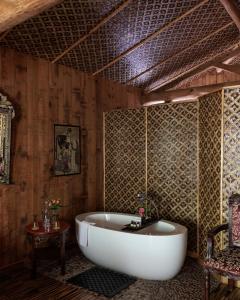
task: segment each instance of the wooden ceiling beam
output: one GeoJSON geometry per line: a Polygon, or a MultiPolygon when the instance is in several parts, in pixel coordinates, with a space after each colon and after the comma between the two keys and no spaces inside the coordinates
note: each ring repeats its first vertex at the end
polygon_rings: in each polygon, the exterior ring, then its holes
{"type": "Polygon", "coordinates": [[[63,0],[1,0],[0,3],[0,32],[5,32],[11,28],[24,21],[31,17],[32,17],[53,6],[57,4],[63,0]]]}
{"type": "Polygon", "coordinates": [[[215,63],[214,67],[219,68],[223,70],[229,71],[230,72],[235,73],[240,75],[240,66],[239,64],[231,65],[230,65],[223,63],[217,62],[219,63],[215,63]]]}
{"type": "Polygon", "coordinates": [[[143,106],[144,105],[150,103],[154,104],[158,102],[159,101],[165,101],[167,102],[175,100],[181,100],[194,99],[202,96],[219,90],[223,88],[224,87],[235,86],[240,85],[240,80],[238,81],[232,81],[221,83],[209,85],[190,87],[185,89],[181,89],[171,90],[167,91],[153,92],[142,97],[143,106]]]}
{"type": "Polygon", "coordinates": [[[122,53],[118,56],[116,57],[110,62],[92,74],[94,76],[95,76],[101,72],[108,68],[127,55],[131,53],[140,47],[144,44],[148,42],[169,28],[182,19],[186,17],[191,14],[200,7],[207,3],[210,0],[203,0],[198,4],[193,7],[189,10],[183,14],[179,16],[175,19],[162,27],[145,38],[122,53]]]}
{"type": "Polygon", "coordinates": [[[138,78],[152,70],[156,68],[169,61],[188,50],[195,46],[199,44],[225,29],[230,26],[234,24],[235,23],[231,21],[231,22],[222,27],[218,29],[206,36],[202,39],[197,41],[190,46],[182,49],[181,51],[178,51],[172,55],[154,65],[142,72],[137,75],[126,82],[126,84],[129,84],[134,81],[138,78]]]}
{"type": "Polygon", "coordinates": [[[216,55],[210,58],[206,61],[197,65],[196,65],[189,69],[185,71],[184,71],[170,79],[163,82],[161,80],[157,80],[157,81],[149,85],[145,90],[146,93],[149,93],[159,89],[162,88],[166,89],[167,88],[169,84],[174,85],[175,82],[181,78],[182,80],[186,78],[194,75],[210,67],[215,65],[216,63],[221,62],[231,57],[240,53],[240,43],[235,43],[237,44],[232,45],[225,50],[224,52],[232,51],[231,52],[231,53],[226,54],[226,56],[222,53],[216,55]]]}
{"type": "Polygon", "coordinates": [[[233,0],[220,0],[221,3],[224,7],[240,31],[240,11],[235,1],[233,0]]]}
{"type": "Polygon", "coordinates": [[[96,26],[95,26],[73,44],[69,47],[63,52],[56,57],[52,62],[52,63],[56,63],[58,61],[64,56],[68,53],[73,49],[86,40],[91,34],[95,32],[106,23],[116,15],[129,5],[133,0],[124,0],[118,8],[114,10],[107,16],[100,20],[96,26]]]}

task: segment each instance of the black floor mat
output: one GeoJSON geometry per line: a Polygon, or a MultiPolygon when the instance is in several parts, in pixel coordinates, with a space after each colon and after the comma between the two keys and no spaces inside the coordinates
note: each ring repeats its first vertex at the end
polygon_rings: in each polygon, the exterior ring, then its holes
{"type": "Polygon", "coordinates": [[[3,273],[0,273],[0,283],[4,282],[5,281],[9,280],[12,278],[10,276],[3,273]]]}
{"type": "Polygon", "coordinates": [[[96,266],[69,279],[68,280],[69,283],[83,287],[87,289],[98,293],[110,298],[117,294],[122,290],[128,287],[128,286],[136,281],[136,278],[120,273],[103,268],[96,266]]]}

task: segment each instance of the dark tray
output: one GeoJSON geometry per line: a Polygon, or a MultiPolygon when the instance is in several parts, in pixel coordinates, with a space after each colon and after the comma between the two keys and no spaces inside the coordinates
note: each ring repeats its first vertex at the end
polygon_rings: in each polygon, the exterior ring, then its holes
{"type": "Polygon", "coordinates": [[[126,224],[128,225],[124,225],[126,226],[120,230],[125,231],[137,231],[143,228],[144,228],[144,226],[136,227],[135,228],[130,226],[130,224],[126,224]]]}
{"type": "Polygon", "coordinates": [[[158,220],[154,219],[150,219],[145,221],[144,222],[140,227],[135,227],[135,228],[130,226],[130,224],[126,224],[124,228],[120,229],[123,231],[134,232],[142,229],[156,222],[158,220]]]}

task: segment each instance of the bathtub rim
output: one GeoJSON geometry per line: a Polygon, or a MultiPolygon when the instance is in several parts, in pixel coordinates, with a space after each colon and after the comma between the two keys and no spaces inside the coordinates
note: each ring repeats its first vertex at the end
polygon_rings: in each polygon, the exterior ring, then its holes
{"type": "MultiPolygon", "coordinates": [[[[169,236],[169,237],[181,235],[188,234],[188,230],[186,226],[170,221],[164,219],[160,219],[155,222],[148,225],[143,228],[136,231],[125,231],[120,229],[125,227],[121,225],[118,225],[114,224],[110,222],[108,223],[113,225],[111,226],[103,226],[103,224],[90,224],[92,227],[115,231],[126,234],[142,235],[152,237],[152,238],[162,236],[166,237],[169,236]],[[147,231],[147,229],[149,229],[159,222],[163,222],[170,225],[172,225],[176,228],[173,231],[169,232],[157,232],[151,233],[151,231],[147,231]]],[[[90,212],[79,214],[75,217],[75,222],[79,223],[82,221],[84,221],[87,216],[98,214],[107,214],[120,215],[132,217],[141,219],[138,215],[125,213],[111,212],[97,211],[99,212],[90,212]]]]}

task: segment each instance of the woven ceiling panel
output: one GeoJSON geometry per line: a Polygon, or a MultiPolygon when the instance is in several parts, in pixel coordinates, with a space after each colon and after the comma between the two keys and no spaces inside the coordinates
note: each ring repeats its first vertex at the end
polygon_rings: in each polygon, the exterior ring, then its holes
{"type": "Polygon", "coordinates": [[[236,64],[240,64],[240,55],[236,55],[236,56],[232,58],[232,59],[227,62],[227,64],[232,65],[236,64]]]}
{"type": "MultiPolygon", "coordinates": [[[[143,45],[138,49],[126,56],[113,66],[104,72],[104,76],[107,78],[111,78],[115,80],[119,80],[124,83],[142,72],[187,47],[189,47],[194,43],[200,40],[230,22],[229,16],[222,6],[219,5],[218,0],[213,0],[203,6],[185,18],[179,21],[168,29],[169,30],[163,32],[154,39],[143,45]],[[118,75],[118,79],[114,77],[118,75]]],[[[149,75],[148,73],[144,73],[143,78],[149,75]]]]}
{"type": "Polygon", "coordinates": [[[163,84],[169,81],[184,72],[194,67],[194,66],[202,64],[212,59],[217,55],[220,55],[229,48],[229,46],[238,42],[239,40],[239,31],[235,25],[231,25],[231,26],[202,42],[197,46],[192,47],[183,53],[176,56],[171,60],[150,71],[147,76],[138,78],[135,83],[135,84],[139,86],[146,87],[155,81],[160,80],[158,84],[163,84]]]}
{"type": "MultiPolygon", "coordinates": [[[[132,0],[128,5],[83,42],[63,57],[59,63],[90,73],[96,72],[115,58],[170,22],[174,20],[201,2],[197,0],[178,1],[174,0],[132,0]]],[[[124,0],[66,0],[61,3],[13,28],[0,43],[0,46],[13,48],[20,52],[47,59],[52,61],[107,16],[121,5],[124,0]]],[[[187,16],[157,36],[100,73],[105,78],[125,83],[142,72],[197,42],[232,21],[219,0],[210,0],[187,16]]],[[[175,76],[184,70],[205,60],[216,51],[234,42],[237,34],[236,26],[234,24],[230,29],[226,30],[205,42],[189,50],[183,56],[179,55],[166,63],[131,82],[132,85],[143,87],[160,78],[165,81],[175,76]]],[[[237,1],[240,7],[240,0],[237,1]]]]}
{"type": "Polygon", "coordinates": [[[52,60],[75,42],[93,27],[106,15],[121,3],[121,0],[65,0],[60,4],[40,14],[13,28],[3,41],[0,44],[7,47],[16,49],[17,51],[52,60]]]}
{"type": "MultiPolygon", "coordinates": [[[[198,3],[200,2],[196,0],[188,1],[180,1],[170,0],[166,1],[158,0],[149,0],[147,1],[134,1],[97,31],[97,32],[91,35],[86,41],[63,58],[60,62],[63,64],[73,67],[77,65],[79,69],[91,73],[99,69],[119,55],[146,37],[188,10],[198,3]]],[[[119,81],[119,75],[117,73],[115,77],[108,77],[109,79],[113,79],[119,81]]]]}
{"type": "MultiPolygon", "coordinates": [[[[173,81],[165,85],[164,84],[164,89],[169,89],[174,88],[181,86],[183,82],[190,82],[190,86],[191,84],[192,77],[194,79],[196,75],[196,78],[200,77],[197,75],[199,74],[203,74],[204,77],[204,74],[203,69],[199,68],[201,69],[196,68],[191,71],[187,72],[183,75],[178,77],[178,79],[176,79],[173,81]]],[[[217,57],[214,58],[220,61],[224,61],[226,56],[232,55],[233,49],[229,48],[226,46],[227,49],[222,51],[223,52],[218,53],[217,57]]],[[[237,41],[239,40],[237,37],[237,41]]],[[[235,42],[234,45],[236,42],[235,40],[235,42]]],[[[211,56],[210,59],[211,61],[211,56]]],[[[212,69],[207,69],[210,70],[212,69]]]]}

